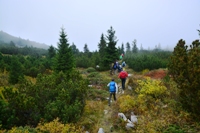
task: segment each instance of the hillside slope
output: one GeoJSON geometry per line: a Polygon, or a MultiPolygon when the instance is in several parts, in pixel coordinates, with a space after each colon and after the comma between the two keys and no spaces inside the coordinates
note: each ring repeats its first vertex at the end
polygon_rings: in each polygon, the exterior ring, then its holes
{"type": "Polygon", "coordinates": [[[11,41],[14,42],[17,47],[26,47],[24,46],[33,47],[45,49],[48,49],[49,47],[49,45],[42,43],[40,43],[28,40],[22,39],[23,38],[13,36],[5,32],[1,31],[0,32],[0,42],[5,43],[10,43],[11,41]]]}

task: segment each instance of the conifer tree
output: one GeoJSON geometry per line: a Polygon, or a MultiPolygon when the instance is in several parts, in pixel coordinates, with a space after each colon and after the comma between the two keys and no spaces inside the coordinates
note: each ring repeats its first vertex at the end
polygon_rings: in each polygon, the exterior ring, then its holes
{"type": "Polygon", "coordinates": [[[180,102],[182,103],[182,107],[183,107],[188,111],[194,113],[192,114],[197,116],[199,117],[195,117],[200,120],[200,116],[199,118],[200,112],[199,113],[200,107],[199,105],[200,101],[200,81],[199,83],[200,75],[200,49],[200,44],[199,40],[196,40],[192,42],[189,49],[184,40],[181,39],[177,44],[170,58],[168,67],[169,71],[169,74],[172,75],[173,79],[177,84],[178,90],[179,88],[180,102]]]}
{"type": "Polygon", "coordinates": [[[61,28],[60,37],[58,45],[58,48],[56,58],[54,64],[54,70],[58,72],[62,71],[64,72],[68,72],[72,70],[75,66],[75,62],[74,57],[72,52],[72,48],[71,48],[67,38],[66,38],[67,36],[64,30],[64,28],[61,28]]]}
{"type": "Polygon", "coordinates": [[[127,42],[126,45],[126,53],[130,53],[131,51],[131,47],[129,42],[127,42]]]}
{"type": "Polygon", "coordinates": [[[73,54],[75,54],[75,55],[79,53],[79,51],[74,43],[73,42],[71,46],[73,54]]]}
{"type": "Polygon", "coordinates": [[[100,62],[100,66],[102,66],[105,58],[107,44],[106,43],[106,42],[103,32],[100,39],[100,43],[98,44],[99,52],[100,62]]]}
{"type": "Polygon", "coordinates": [[[53,58],[56,54],[56,49],[51,45],[48,50],[48,56],[49,58],[53,58]]]}
{"type": "Polygon", "coordinates": [[[124,44],[122,42],[121,48],[121,52],[120,50],[121,54],[123,54],[121,53],[125,54],[124,48],[124,44]]]}
{"type": "Polygon", "coordinates": [[[84,53],[88,54],[90,52],[87,44],[85,44],[84,47],[84,53]]]}
{"type": "Polygon", "coordinates": [[[133,43],[132,46],[133,44],[132,51],[133,53],[137,53],[138,51],[137,45],[137,41],[138,40],[134,39],[133,43]]]}
{"type": "Polygon", "coordinates": [[[112,25],[109,30],[107,32],[108,35],[106,37],[108,42],[107,43],[107,47],[105,57],[104,63],[105,67],[108,67],[109,68],[111,63],[115,61],[117,58],[118,60],[119,53],[116,47],[117,41],[117,37],[115,36],[115,32],[113,28],[112,29],[112,25]]]}

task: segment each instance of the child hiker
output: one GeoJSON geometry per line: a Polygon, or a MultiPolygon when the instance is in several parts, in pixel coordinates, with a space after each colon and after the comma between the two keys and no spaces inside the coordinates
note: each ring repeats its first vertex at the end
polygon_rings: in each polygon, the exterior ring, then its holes
{"type": "Polygon", "coordinates": [[[115,102],[116,100],[116,93],[118,92],[118,88],[117,84],[114,80],[113,78],[112,81],[110,83],[109,82],[107,86],[109,87],[110,96],[109,97],[108,105],[110,106],[110,104],[112,96],[113,94],[114,100],[115,102]]]}

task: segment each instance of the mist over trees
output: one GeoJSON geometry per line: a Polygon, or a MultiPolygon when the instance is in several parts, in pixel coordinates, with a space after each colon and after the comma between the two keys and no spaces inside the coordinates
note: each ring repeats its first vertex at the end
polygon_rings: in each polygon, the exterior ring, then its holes
{"type": "Polygon", "coordinates": [[[0,45],[4,43],[9,43],[11,40],[15,45],[17,47],[32,47],[39,48],[47,50],[49,46],[46,44],[36,42],[20,38],[21,37],[15,37],[6,33],[7,32],[0,31],[0,45]]]}

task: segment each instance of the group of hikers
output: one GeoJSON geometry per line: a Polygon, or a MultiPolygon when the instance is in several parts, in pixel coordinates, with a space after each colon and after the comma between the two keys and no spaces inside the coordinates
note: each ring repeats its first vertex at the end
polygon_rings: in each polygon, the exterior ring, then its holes
{"type": "MultiPolygon", "coordinates": [[[[111,72],[115,71],[114,72],[115,76],[116,75],[118,71],[118,78],[122,79],[121,80],[121,83],[122,93],[124,93],[125,87],[126,78],[128,77],[128,73],[124,70],[124,68],[126,65],[125,61],[122,61],[122,62],[121,66],[117,60],[116,60],[111,67],[111,72]]],[[[114,77],[109,84],[108,82],[109,91],[110,93],[108,104],[110,106],[112,95],[114,99],[115,102],[116,100],[116,94],[119,90],[118,91],[118,86],[116,82],[114,81],[114,77]]]]}
{"type": "Polygon", "coordinates": [[[123,61],[121,65],[120,65],[118,61],[116,60],[115,62],[111,64],[110,73],[111,75],[116,74],[118,73],[116,72],[121,72],[126,65],[125,61],[123,61]]]}

